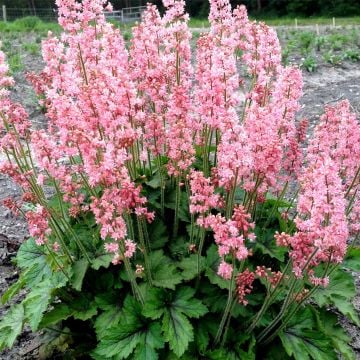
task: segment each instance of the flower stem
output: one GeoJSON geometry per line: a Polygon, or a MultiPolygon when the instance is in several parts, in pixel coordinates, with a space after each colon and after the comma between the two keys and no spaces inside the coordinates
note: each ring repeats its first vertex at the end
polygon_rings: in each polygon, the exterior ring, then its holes
{"type": "Polygon", "coordinates": [[[176,193],[175,200],[175,204],[174,223],[173,234],[173,238],[176,238],[178,234],[179,218],[179,212],[181,196],[180,179],[180,177],[177,177],[175,183],[175,189],[176,193]]]}
{"type": "Polygon", "coordinates": [[[136,299],[143,305],[144,305],[144,299],[142,294],[139,288],[135,278],[133,274],[133,269],[132,271],[131,265],[128,258],[124,257],[124,262],[125,268],[127,272],[131,285],[132,289],[132,291],[136,299]]]}
{"type": "Polygon", "coordinates": [[[203,249],[205,237],[205,230],[203,227],[200,232],[200,237],[198,249],[197,258],[197,267],[198,277],[200,280],[200,275],[201,269],[200,265],[201,255],[203,249]]]}
{"type": "Polygon", "coordinates": [[[142,250],[144,257],[146,275],[149,285],[152,286],[151,266],[150,260],[148,256],[147,246],[145,242],[145,239],[143,229],[142,219],[137,218],[137,221],[139,238],[142,249],[142,250]]]}
{"type": "MultiPolygon", "coordinates": [[[[295,286],[297,282],[297,279],[294,275],[289,290],[287,296],[284,301],[280,311],[278,315],[273,320],[259,335],[259,337],[257,340],[260,344],[264,339],[269,333],[281,320],[284,316],[287,310],[291,304],[293,292],[295,288],[295,286]]],[[[315,248],[304,266],[303,265],[302,271],[306,270],[306,269],[308,265],[316,254],[319,248],[315,248]]]]}
{"type": "Polygon", "coordinates": [[[296,283],[297,278],[296,280],[295,276],[292,281],[286,298],[284,301],[280,311],[278,314],[268,326],[260,333],[258,338],[257,340],[260,344],[269,333],[279,322],[283,317],[285,314],[291,299],[296,283]]]}
{"type": "Polygon", "coordinates": [[[158,169],[160,180],[160,188],[161,206],[161,216],[164,217],[165,199],[165,185],[162,168],[160,155],[157,156],[157,161],[158,169]]]}
{"type": "Polygon", "coordinates": [[[214,343],[215,347],[219,343],[223,334],[224,328],[227,321],[232,307],[233,295],[233,288],[235,276],[235,271],[233,270],[231,279],[229,283],[228,296],[227,302],[226,305],[220,324],[215,338],[214,343]]]}
{"type": "Polygon", "coordinates": [[[268,308],[276,298],[277,296],[277,292],[280,287],[282,281],[290,265],[290,259],[283,271],[283,273],[279,281],[276,285],[274,289],[267,295],[263,304],[261,308],[257,314],[256,315],[253,321],[246,331],[248,333],[252,332],[268,308]]]}

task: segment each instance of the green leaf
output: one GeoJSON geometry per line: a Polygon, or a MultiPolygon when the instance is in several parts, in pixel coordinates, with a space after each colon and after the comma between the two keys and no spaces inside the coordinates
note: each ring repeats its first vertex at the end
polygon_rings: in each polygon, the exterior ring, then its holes
{"type": "Polygon", "coordinates": [[[144,316],[150,318],[154,320],[159,318],[163,315],[166,310],[166,309],[165,305],[167,301],[167,297],[168,297],[166,293],[163,289],[151,288],[147,294],[145,304],[142,312],[144,316]]]}
{"type": "Polygon", "coordinates": [[[98,339],[100,339],[106,334],[106,330],[119,324],[120,321],[122,317],[121,311],[120,307],[114,305],[110,308],[102,313],[98,316],[96,318],[94,326],[98,339]]]}
{"type": "Polygon", "coordinates": [[[165,341],[169,342],[170,349],[178,356],[181,357],[187,349],[189,344],[194,338],[193,328],[186,316],[177,311],[170,310],[165,313],[163,320],[163,324],[162,329],[164,333],[164,337],[165,341]]]}
{"type": "Polygon", "coordinates": [[[205,274],[208,278],[211,283],[215,285],[216,285],[222,289],[228,289],[229,287],[229,282],[218,275],[217,274],[220,258],[218,254],[217,246],[215,245],[211,245],[207,252],[206,261],[206,267],[205,274]]]}
{"type": "MultiPolygon", "coordinates": [[[[51,198],[47,200],[48,205],[51,209],[56,210],[57,213],[62,213],[63,211],[66,215],[67,214],[70,207],[69,203],[63,201],[63,197],[61,194],[55,193],[54,195],[50,197],[51,198]],[[60,201],[61,203],[62,209],[60,206],[60,201]]],[[[53,186],[53,184],[50,185],[53,186]]]]}
{"type": "Polygon", "coordinates": [[[164,347],[164,342],[160,335],[160,324],[152,322],[150,322],[141,315],[141,306],[133,297],[128,296],[125,300],[122,312],[122,321],[115,326],[108,329],[103,337],[100,338],[100,342],[94,353],[97,356],[94,358],[106,358],[125,359],[129,357],[135,350],[135,359],[145,359],[154,360],[159,359],[156,350],[164,347]]]}
{"type": "Polygon", "coordinates": [[[337,316],[334,314],[324,310],[320,312],[319,320],[321,321],[321,325],[328,339],[331,340],[332,344],[336,350],[340,353],[345,360],[355,360],[356,358],[355,354],[351,346],[350,347],[351,338],[339,324],[337,316]]]}
{"type": "Polygon", "coordinates": [[[7,312],[0,323],[0,351],[6,348],[11,348],[13,345],[18,335],[22,332],[24,320],[25,320],[24,313],[24,309],[22,304],[16,304],[7,312]]]}
{"type": "Polygon", "coordinates": [[[350,249],[349,250],[346,256],[344,261],[341,266],[348,269],[352,271],[360,272],[360,247],[356,246],[358,247],[353,247],[350,249]]]}
{"type": "Polygon", "coordinates": [[[95,270],[99,270],[101,267],[108,268],[111,263],[113,257],[112,255],[107,253],[108,254],[102,254],[93,259],[91,264],[91,268],[95,270]]]}
{"type": "Polygon", "coordinates": [[[76,297],[71,301],[68,302],[68,306],[73,310],[73,315],[74,319],[82,320],[85,321],[89,319],[90,319],[97,314],[98,310],[98,306],[96,302],[92,298],[92,296],[86,293],[82,292],[83,293],[78,293],[77,297],[76,297]]]}
{"type": "Polygon", "coordinates": [[[357,325],[360,326],[360,321],[358,315],[351,302],[351,300],[356,296],[356,290],[353,277],[351,274],[344,271],[340,269],[337,269],[330,278],[329,285],[325,288],[318,288],[312,297],[319,306],[322,307],[330,304],[336,307],[342,314],[346,316],[351,320],[357,325]]]}
{"type": "MultiPolygon", "coordinates": [[[[189,257],[183,258],[181,262],[178,263],[178,267],[183,270],[182,274],[182,278],[187,281],[191,280],[197,276],[198,274],[198,255],[196,254],[191,254],[189,257]]],[[[199,266],[200,264],[200,273],[205,267],[205,259],[202,255],[200,258],[199,266]]]]}
{"type": "Polygon", "coordinates": [[[42,346],[39,349],[39,359],[49,359],[54,358],[54,352],[59,353],[65,353],[69,348],[69,347],[74,341],[71,334],[71,330],[66,327],[55,326],[53,325],[50,330],[49,328],[44,331],[41,337],[42,346]]]}
{"type": "Polygon", "coordinates": [[[265,204],[264,204],[266,208],[268,208],[272,210],[272,208],[276,206],[277,210],[279,208],[287,208],[292,205],[287,201],[285,200],[280,200],[276,198],[268,198],[270,199],[266,199],[265,204]]]}
{"type": "Polygon", "coordinates": [[[18,266],[23,270],[25,270],[24,279],[28,287],[32,287],[35,286],[45,279],[50,277],[52,272],[47,262],[46,254],[41,246],[36,245],[34,238],[30,238],[22,244],[19,249],[17,254],[16,261],[18,266]]]}
{"type": "Polygon", "coordinates": [[[52,287],[56,289],[60,288],[66,285],[68,281],[68,279],[65,274],[62,271],[58,270],[60,271],[53,272],[49,278],[49,281],[52,287]]]}
{"type": "Polygon", "coordinates": [[[263,254],[265,254],[284,263],[285,255],[288,251],[288,249],[284,247],[280,247],[276,245],[275,238],[274,240],[275,229],[267,229],[263,231],[260,227],[255,227],[255,232],[257,239],[255,245],[255,249],[259,251],[263,254]]]}
{"type": "Polygon", "coordinates": [[[188,287],[183,287],[178,289],[175,295],[174,300],[172,304],[172,307],[188,316],[192,318],[198,318],[206,314],[208,311],[207,306],[203,305],[201,301],[193,297],[195,293],[195,289],[188,287]]]}
{"type": "Polygon", "coordinates": [[[32,237],[30,238],[22,244],[19,249],[17,254],[16,261],[18,266],[23,269],[29,268],[35,264],[33,263],[43,263],[46,255],[42,247],[37,245],[32,237]]]}
{"type": "Polygon", "coordinates": [[[159,174],[155,174],[157,175],[154,175],[152,179],[149,181],[145,182],[148,186],[154,189],[160,188],[160,178],[159,174]]]}
{"type": "Polygon", "coordinates": [[[57,324],[61,321],[65,320],[71,316],[73,315],[74,310],[72,309],[67,305],[63,303],[60,303],[55,305],[53,309],[44,315],[39,325],[39,328],[45,328],[51,325],[57,324]]]}
{"type": "MultiPolygon", "coordinates": [[[[190,222],[189,211],[189,200],[186,192],[181,192],[180,200],[179,213],[178,212],[179,219],[185,222],[190,222]]],[[[177,191],[173,190],[172,191],[168,193],[166,198],[165,201],[165,207],[173,210],[175,209],[176,199],[176,192],[177,191]]]]}
{"type": "Polygon", "coordinates": [[[146,332],[142,334],[143,340],[136,349],[134,355],[134,359],[139,360],[157,360],[159,357],[155,349],[160,349],[164,347],[164,341],[161,335],[161,328],[160,324],[155,322],[156,323],[151,323],[148,327],[146,332]]]}
{"type": "Polygon", "coordinates": [[[205,352],[209,344],[210,340],[210,338],[208,330],[205,324],[201,321],[196,328],[195,335],[195,339],[196,345],[200,353],[201,353],[205,352]]]}
{"type": "Polygon", "coordinates": [[[168,242],[169,238],[166,226],[162,220],[158,218],[156,218],[153,223],[150,224],[148,228],[149,234],[149,238],[151,239],[150,244],[151,249],[154,250],[158,249],[163,248],[166,243],[168,242]]]}
{"type": "Polygon", "coordinates": [[[208,312],[207,308],[201,302],[201,301],[193,297],[195,290],[189,287],[182,287],[175,293],[169,293],[162,289],[153,289],[147,299],[143,312],[144,316],[149,317],[152,319],[157,319],[163,316],[162,321],[162,330],[164,334],[164,338],[169,344],[170,348],[177,356],[181,357],[188,347],[189,343],[194,339],[193,328],[187,317],[193,317],[198,318],[208,312]]]}
{"type": "Polygon", "coordinates": [[[237,352],[233,350],[223,349],[217,349],[213,351],[208,353],[208,356],[209,360],[245,360],[237,352]]]}
{"type": "Polygon", "coordinates": [[[24,305],[25,315],[33,331],[37,330],[44,313],[48,307],[51,299],[52,286],[49,281],[41,283],[36,287],[28,294],[23,302],[24,305]]]}
{"type": "Polygon", "coordinates": [[[10,300],[23,288],[25,284],[25,280],[23,276],[24,275],[20,275],[20,278],[6,290],[6,292],[2,295],[1,300],[2,304],[5,304],[10,300]]]}
{"type": "Polygon", "coordinates": [[[287,327],[278,334],[284,347],[288,355],[293,357],[297,360],[306,360],[310,359],[319,360],[337,360],[337,355],[327,335],[318,328],[312,312],[308,307],[303,311],[297,313],[287,327]]]}
{"type": "Polygon", "coordinates": [[[219,287],[209,282],[207,283],[204,282],[200,288],[199,290],[200,290],[202,294],[202,298],[204,299],[204,303],[210,308],[211,312],[216,313],[221,313],[223,312],[226,305],[227,298],[227,294],[228,293],[223,290],[219,289],[219,287]]]}
{"type": "Polygon", "coordinates": [[[95,301],[98,307],[103,310],[107,310],[112,308],[113,307],[118,305],[119,301],[119,293],[115,291],[109,290],[103,293],[102,293],[95,296],[95,301]]]}
{"type": "Polygon", "coordinates": [[[143,340],[142,335],[141,326],[134,324],[119,324],[117,327],[111,328],[111,333],[110,331],[101,339],[100,343],[94,352],[97,356],[105,358],[126,359],[143,340]]]}
{"type": "Polygon", "coordinates": [[[253,336],[250,341],[247,351],[244,350],[240,348],[240,345],[238,345],[238,351],[241,360],[254,360],[256,359],[256,355],[255,350],[256,340],[254,336],[253,336]]]}
{"type": "Polygon", "coordinates": [[[85,276],[87,270],[89,266],[89,262],[84,258],[78,260],[73,264],[72,269],[72,274],[73,274],[71,279],[73,288],[77,290],[77,291],[81,291],[83,280],[85,276]]]}
{"type": "Polygon", "coordinates": [[[170,255],[173,259],[177,259],[179,261],[183,258],[188,256],[189,252],[189,247],[190,243],[188,238],[184,236],[178,236],[170,242],[169,247],[170,255]]]}
{"type": "Polygon", "coordinates": [[[88,320],[97,315],[98,311],[98,310],[97,306],[95,302],[93,302],[86,308],[85,308],[81,311],[74,311],[73,314],[74,319],[76,319],[84,321],[88,320]]]}
{"type": "Polygon", "coordinates": [[[179,210],[179,219],[185,222],[186,222],[190,223],[189,208],[189,199],[186,192],[182,192],[181,194],[181,198],[179,210]]]}
{"type": "Polygon", "coordinates": [[[174,290],[177,284],[181,283],[182,279],[181,275],[180,275],[171,259],[165,256],[162,250],[152,252],[150,255],[151,267],[151,272],[153,279],[153,283],[155,286],[172,289],[174,290]]]}

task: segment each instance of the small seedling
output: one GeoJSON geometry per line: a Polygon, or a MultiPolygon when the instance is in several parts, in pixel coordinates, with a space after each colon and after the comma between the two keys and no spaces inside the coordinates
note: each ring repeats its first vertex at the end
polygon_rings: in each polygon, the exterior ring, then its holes
{"type": "Polygon", "coordinates": [[[301,67],[305,68],[308,72],[313,72],[317,69],[318,65],[315,58],[312,56],[307,56],[303,61],[301,65],[301,67]]]}
{"type": "Polygon", "coordinates": [[[24,42],[23,47],[24,50],[32,55],[35,55],[39,54],[40,50],[40,48],[38,44],[36,43],[25,43],[24,42]]]}
{"type": "Polygon", "coordinates": [[[332,65],[337,66],[335,65],[340,65],[342,60],[342,56],[340,55],[335,54],[331,51],[328,52],[323,55],[323,57],[324,61],[332,65]]]}
{"type": "Polygon", "coordinates": [[[355,62],[360,61],[360,52],[359,50],[349,49],[345,51],[344,55],[344,59],[346,59],[355,62]]]}

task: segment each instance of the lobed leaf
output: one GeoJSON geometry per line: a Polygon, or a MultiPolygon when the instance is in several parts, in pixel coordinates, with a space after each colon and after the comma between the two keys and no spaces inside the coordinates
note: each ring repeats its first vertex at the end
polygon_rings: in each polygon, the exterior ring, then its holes
{"type": "Polygon", "coordinates": [[[72,281],[72,285],[75,290],[79,291],[81,290],[83,281],[87,270],[89,266],[89,262],[84,258],[78,260],[73,264],[72,269],[72,275],[71,279],[72,281]]]}
{"type": "Polygon", "coordinates": [[[24,305],[25,315],[33,331],[36,331],[38,328],[44,312],[46,311],[50,303],[52,291],[53,288],[49,280],[45,282],[41,283],[28,294],[25,299],[23,303],[24,305]]]}
{"type": "Polygon", "coordinates": [[[11,348],[13,345],[17,337],[22,331],[25,318],[24,308],[22,304],[16,304],[7,312],[0,323],[0,351],[6,348],[11,348]]]}
{"type": "Polygon", "coordinates": [[[330,304],[336,307],[342,314],[346,316],[351,320],[357,325],[360,326],[360,320],[358,315],[356,311],[350,301],[356,294],[356,290],[353,277],[351,274],[344,271],[339,269],[331,276],[330,281],[328,286],[324,288],[318,288],[312,297],[319,306],[322,307],[330,304]]]}
{"type": "Polygon", "coordinates": [[[308,307],[303,311],[297,313],[287,327],[279,333],[279,336],[286,352],[289,356],[293,356],[297,360],[308,360],[312,359],[317,360],[336,360],[337,356],[332,345],[327,336],[321,329],[317,328],[313,313],[308,307]]]}

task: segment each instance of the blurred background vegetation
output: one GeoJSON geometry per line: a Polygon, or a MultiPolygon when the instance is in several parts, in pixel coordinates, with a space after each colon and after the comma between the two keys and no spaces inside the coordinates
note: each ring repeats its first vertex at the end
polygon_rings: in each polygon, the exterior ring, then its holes
{"type": "MultiPolygon", "coordinates": [[[[339,16],[343,17],[360,15],[360,0],[234,0],[230,2],[235,6],[242,3],[246,5],[249,11],[250,15],[263,18],[288,17],[296,17],[322,16],[326,17],[339,16]]],[[[0,0],[0,6],[5,5],[10,8],[21,8],[38,9],[46,9],[55,8],[55,0],[0,0]]],[[[209,10],[209,4],[208,0],[186,0],[188,10],[191,16],[201,18],[206,18],[209,10]]],[[[148,0],[112,0],[115,9],[120,9],[124,7],[138,6],[145,5],[148,0]]],[[[162,0],[154,0],[149,2],[160,4],[162,0]]]]}

